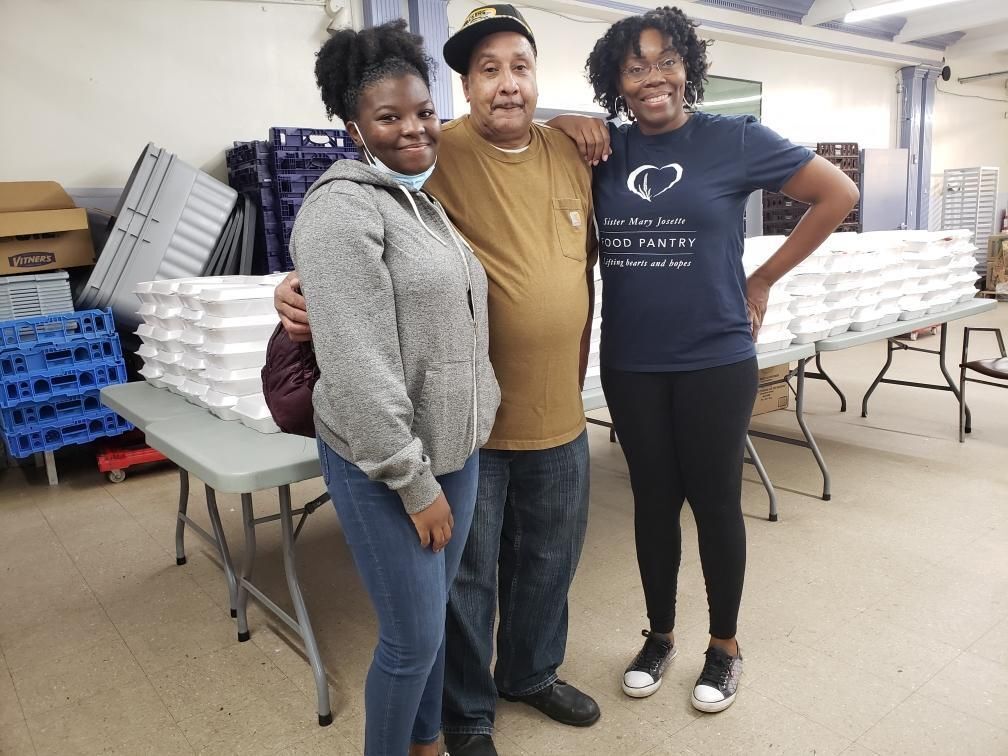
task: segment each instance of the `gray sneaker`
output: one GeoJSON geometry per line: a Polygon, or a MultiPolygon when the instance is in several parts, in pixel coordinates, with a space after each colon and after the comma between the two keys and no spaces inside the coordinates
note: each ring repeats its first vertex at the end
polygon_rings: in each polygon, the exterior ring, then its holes
{"type": "Polygon", "coordinates": [[[743,666],[741,653],[733,657],[719,648],[708,648],[704,666],[692,692],[691,703],[697,710],[709,713],[721,712],[730,706],[735,700],[743,666]]]}
{"type": "Polygon", "coordinates": [[[670,642],[646,629],[641,631],[646,640],[641,650],[624,672],[622,688],[626,695],[636,698],[648,697],[658,690],[661,685],[663,674],[667,666],[677,654],[677,648],[670,642]]]}

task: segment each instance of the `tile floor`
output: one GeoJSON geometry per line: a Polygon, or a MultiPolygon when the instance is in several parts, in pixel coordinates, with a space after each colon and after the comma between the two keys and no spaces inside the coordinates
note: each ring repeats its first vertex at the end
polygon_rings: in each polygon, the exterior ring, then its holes
{"type": "MultiPolygon", "coordinates": [[[[644,616],[633,551],[632,506],[624,460],[603,429],[592,427],[592,510],[589,537],[571,598],[571,627],[564,675],[597,697],[604,715],[594,728],[577,730],[556,725],[521,705],[500,703],[497,742],[501,754],[981,754],[1008,753],[1008,392],[971,386],[976,431],[963,446],[955,440],[955,407],[950,395],[889,386],[878,389],[865,420],[854,410],[843,415],[825,383],[809,386],[808,417],[834,475],[833,501],[816,499],[821,482],[809,453],[796,447],[756,441],[780,496],[780,522],[766,521],[766,498],[751,467],[743,473],[750,559],[739,633],[747,664],[738,703],[722,715],[698,715],[687,702],[705,647],[705,602],[691,517],[685,513],[678,641],[681,651],[658,695],[639,702],[622,696],[619,675],[638,645],[644,616]]],[[[106,483],[85,453],[60,458],[62,485],[50,489],[39,470],[0,470],[0,754],[354,754],[362,750],[362,687],[376,626],[330,507],[312,517],[298,551],[302,582],[330,677],[336,723],[322,730],[315,724],[313,677],[288,629],[256,608],[250,615],[253,643],[237,644],[217,558],[195,537],[188,538],[189,564],[177,568],[172,547],[178,477],[166,467],[131,474],[123,484],[106,483]]],[[[825,363],[855,405],[885,356],[882,343],[826,356],[825,363]]],[[[285,595],[276,528],[261,528],[257,577],[277,598],[285,595]]],[[[897,375],[920,380],[935,375],[934,358],[904,354],[897,357],[897,375]]],[[[235,553],[241,550],[238,498],[221,496],[223,518],[235,553]]],[[[754,422],[764,430],[794,428],[793,415],[782,411],[754,422]]],[[[1008,327],[1008,304],[976,322],[1008,327]]],[[[317,479],[295,487],[299,500],[322,492],[317,479]]],[[[189,511],[206,521],[195,484],[189,511]]],[[[275,494],[257,496],[259,513],[275,507],[275,494]]],[[[956,326],[950,350],[954,356],[962,328],[956,326]]]]}

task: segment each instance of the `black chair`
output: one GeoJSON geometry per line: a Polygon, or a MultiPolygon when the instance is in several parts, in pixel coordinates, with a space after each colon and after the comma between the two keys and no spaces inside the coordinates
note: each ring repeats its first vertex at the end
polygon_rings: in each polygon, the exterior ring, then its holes
{"type": "Polygon", "coordinates": [[[965,390],[967,382],[980,383],[1001,388],[1008,388],[1008,353],[1006,353],[1005,341],[999,328],[964,327],[964,333],[962,359],[960,366],[960,375],[959,390],[960,396],[959,441],[964,442],[966,433],[971,432],[971,428],[966,426],[966,397],[965,390]],[[968,353],[969,341],[971,332],[990,332],[995,334],[1001,356],[992,358],[972,360],[968,360],[968,353]],[[1001,382],[995,382],[967,376],[967,371],[971,371],[987,377],[996,379],[1001,382]]]}

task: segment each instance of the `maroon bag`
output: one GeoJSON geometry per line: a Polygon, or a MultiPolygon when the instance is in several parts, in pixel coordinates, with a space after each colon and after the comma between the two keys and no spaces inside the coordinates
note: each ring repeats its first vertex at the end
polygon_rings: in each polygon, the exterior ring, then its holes
{"type": "Polygon", "coordinates": [[[290,339],[282,325],[278,324],[268,343],[265,364],[261,372],[265,400],[274,420],[283,432],[314,438],[316,434],[313,417],[312,392],[320,374],[312,342],[295,342],[290,339]]]}

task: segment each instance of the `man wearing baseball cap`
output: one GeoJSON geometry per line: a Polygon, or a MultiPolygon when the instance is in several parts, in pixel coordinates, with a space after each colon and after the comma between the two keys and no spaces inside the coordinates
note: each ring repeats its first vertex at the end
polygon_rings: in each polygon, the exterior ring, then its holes
{"type": "Polygon", "coordinates": [[[443,127],[439,166],[429,186],[477,254],[489,277],[490,357],[501,385],[502,401],[490,440],[483,450],[476,513],[449,602],[446,641],[446,670],[443,721],[447,750],[454,756],[496,754],[491,740],[496,698],[523,701],[565,725],[588,726],[600,718],[596,701],[556,677],[565,652],[568,616],[567,595],[581,552],[587,523],[589,459],[581,394],[592,314],[592,269],[597,255],[590,190],[591,175],[572,141],[563,133],[532,123],[537,100],[535,37],[524,18],[513,6],[500,4],[476,7],[444,45],[444,60],[460,75],[471,113],[443,127]],[[499,601],[500,613],[496,664],[492,675],[494,613],[499,601]]]}
{"type": "MultiPolygon", "coordinates": [[[[552,719],[573,726],[592,726],[601,716],[595,700],[556,676],[565,654],[568,620],[567,596],[584,543],[588,515],[589,457],[581,392],[587,363],[594,294],[592,269],[597,257],[589,170],[573,142],[561,132],[532,122],[537,100],[535,38],[526,21],[512,5],[497,4],[475,8],[444,46],[445,61],[460,75],[471,113],[442,126],[438,164],[423,189],[440,201],[485,268],[488,279],[489,353],[503,395],[492,433],[481,453],[476,512],[448,604],[443,723],[447,751],[453,756],[495,756],[492,736],[497,696],[531,705],[552,719]],[[492,674],[495,610],[500,607],[496,665],[492,674]]],[[[277,288],[277,308],[291,337],[303,340],[309,333],[303,299],[292,288],[293,274],[277,288]]]]}

